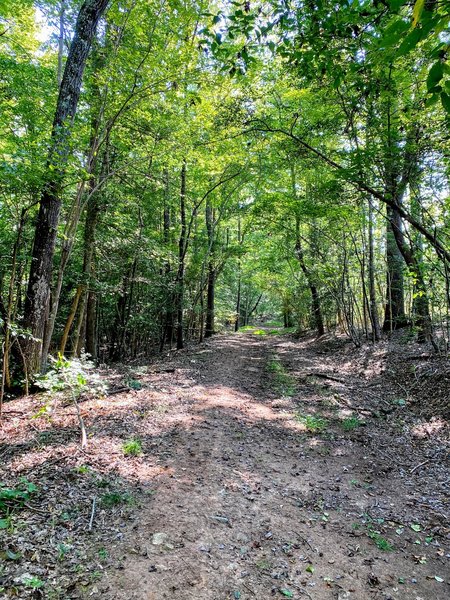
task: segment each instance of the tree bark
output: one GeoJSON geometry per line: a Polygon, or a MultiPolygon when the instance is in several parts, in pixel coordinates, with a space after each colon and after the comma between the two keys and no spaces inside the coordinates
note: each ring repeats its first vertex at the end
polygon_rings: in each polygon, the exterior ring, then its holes
{"type": "Polygon", "coordinates": [[[380,326],[378,314],[377,301],[376,294],[375,273],[374,244],[374,235],[373,208],[372,201],[369,197],[368,206],[368,243],[369,247],[368,266],[369,292],[369,304],[370,310],[369,310],[372,332],[373,341],[380,341],[380,326]]]}
{"type": "Polygon", "coordinates": [[[73,40],[71,44],[62,79],[53,123],[51,139],[47,162],[48,177],[42,192],[39,211],[36,226],[25,307],[24,324],[32,336],[27,339],[26,350],[27,369],[30,374],[39,371],[41,366],[42,342],[49,306],[52,267],[61,206],[61,198],[69,151],[69,138],[77,108],[85,65],[98,22],[110,0],[85,0],[78,15],[73,40]]]}
{"type": "Polygon", "coordinates": [[[207,291],[207,304],[206,315],[205,336],[206,338],[210,337],[214,334],[215,306],[215,289],[216,271],[214,265],[214,217],[212,205],[210,198],[207,198],[205,213],[207,234],[208,236],[208,268],[207,291]]]}
{"type": "Polygon", "coordinates": [[[57,77],[57,81],[59,87],[62,81],[63,69],[63,62],[64,42],[65,18],[66,0],[61,0],[60,6],[59,17],[59,23],[58,46],[58,56],[57,77]]]}
{"type": "MultiPolygon", "coordinates": [[[[241,299],[241,287],[242,269],[241,258],[239,255],[238,262],[238,283],[236,303],[236,319],[234,327],[234,331],[236,332],[239,330],[240,324],[241,299]]],[[[241,221],[239,216],[238,218],[238,230],[237,234],[239,247],[242,245],[241,226],[241,221]]]]}
{"type": "Polygon", "coordinates": [[[179,260],[177,278],[176,303],[176,315],[177,321],[176,325],[177,337],[177,349],[181,349],[184,347],[183,316],[184,294],[185,257],[187,245],[186,203],[186,161],[184,160],[182,165],[181,174],[180,199],[180,210],[181,230],[179,240],[179,260]]]}
{"type": "Polygon", "coordinates": [[[424,342],[429,340],[433,341],[432,336],[432,324],[429,310],[428,295],[420,261],[412,247],[406,241],[403,231],[400,216],[400,223],[393,222],[392,227],[392,231],[399,251],[414,279],[414,287],[415,299],[414,297],[415,323],[418,328],[418,342],[424,342]]]}
{"type": "MultiPolygon", "coordinates": [[[[168,340],[170,347],[172,346],[173,338],[174,312],[173,307],[173,295],[172,291],[166,294],[166,298],[162,312],[162,328],[159,351],[163,352],[166,340],[168,340]]],[[[168,169],[164,168],[163,174],[164,184],[163,227],[163,243],[166,248],[169,248],[171,240],[171,223],[170,182],[168,169]]],[[[164,269],[160,272],[164,277],[164,282],[167,287],[170,287],[171,279],[171,264],[169,258],[165,262],[164,269]]]]}
{"type": "MultiPolygon", "coordinates": [[[[87,310],[88,298],[91,291],[93,266],[95,246],[95,238],[98,220],[100,212],[100,200],[98,195],[93,193],[88,203],[84,233],[84,251],[82,281],[82,291],[79,303],[79,314],[75,337],[76,343],[76,349],[74,346],[74,353],[79,354],[78,347],[86,349],[86,329],[84,329],[84,335],[82,335],[84,324],[87,323],[87,310]]],[[[91,188],[95,187],[95,179],[91,178],[91,188]]],[[[91,322],[93,317],[90,316],[91,322]]]]}
{"type": "Polygon", "coordinates": [[[383,329],[386,332],[392,331],[407,325],[407,320],[405,312],[404,295],[403,258],[398,246],[396,239],[396,232],[400,232],[402,228],[401,216],[397,210],[387,206],[386,243],[387,277],[386,282],[386,296],[385,313],[383,329]]]}
{"type": "MultiPolygon", "coordinates": [[[[320,302],[320,298],[317,286],[311,273],[306,264],[301,243],[300,232],[300,217],[296,208],[296,232],[295,253],[300,265],[301,269],[304,274],[311,292],[312,306],[312,314],[317,332],[319,337],[324,335],[325,331],[320,302]]],[[[295,170],[292,165],[291,168],[292,194],[295,202],[297,198],[295,170]]]]}

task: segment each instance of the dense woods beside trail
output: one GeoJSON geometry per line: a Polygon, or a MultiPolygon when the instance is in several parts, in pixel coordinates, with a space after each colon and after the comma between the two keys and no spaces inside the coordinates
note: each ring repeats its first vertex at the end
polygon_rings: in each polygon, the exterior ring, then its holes
{"type": "MultiPolygon", "coordinates": [[[[414,484],[419,504],[430,493],[434,514],[443,515],[440,467],[449,408],[450,292],[450,6],[446,0],[222,0],[0,0],[0,321],[1,365],[0,418],[6,443],[0,454],[11,467],[0,487],[0,533],[14,534],[15,509],[42,511],[31,502],[39,486],[35,470],[62,460],[54,486],[48,470],[40,474],[59,501],[64,502],[62,483],[74,475],[115,473],[122,488],[157,477],[149,466],[161,433],[167,431],[169,447],[194,452],[185,423],[206,410],[205,427],[215,431],[220,417],[208,403],[216,401],[224,427],[209,440],[190,424],[211,456],[237,434],[229,410],[238,413],[248,427],[243,435],[267,444],[269,457],[296,446],[292,431],[300,429],[326,445],[346,419],[356,419],[347,431],[367,426],[367,443],[361,435],[341,452],[358,463],[365,451],[347,450],[360,440],[364,447],[390,446],[411,456],[396,499],[383,487],[393,506],[414,484]],[[416,478],[428,463],[437,469],[427,491],[416,478]],[[71,466],[57,448],[78,448],[81,428],[81,454],[71,466]],[[133,476],[116,456],[118,450],[137,464],[133,476]],[[139,436],[142,414],[149,418],[144,443],[139,436]],[[434,447],[411,441],[418,430],[434,447]],[[367,421],[391,418],[379,431],[367,421]],[[101,437],[123,440],[117,447],[108,440],[101,454],[101,437]],[[156,364],[149,381],[138,370],[156,364]],[[206,352],[205,375],[195,369],[206,352]],[[185,386],[196,389],[197,399],[187,398],[185,386]],[[266,423],[255,434],[251,420],[266,423]],[[168,423],[152,413],[159,406],[168,423]],[[282,427],[276,420],[291,415],[282,427]]],[[[370,591],[354,582],[356,596],[345,596],[340,585],[315,596],[294,578],[268,589],[256,578],[251,592],[218,584],[216,596],[183,591],[184,579],[171,597],[169,576],[155,597],[136,590],[136,598],[218,599],[304,595],[316,598],[445,598],[428,585],[444,582],[431,559],[423,589],[403,596],[376,593],[383,578],[367,573],[370,591]]],[[[31,569],[31,585],[15,577],[10,563],[30,557],[19,545],[1,548],[0,597],[80,598],[87,594],[120,599],[134,583],[111,580],[109,591],[92,592],[92,580],[73,589],[50,569],[57,585],[31,569]]],[[[73,483],[74,497],[94,497],[89,522],[72,521],[91,533],[97,518],[97,495],[88,484],[73,483]]],[[[205,468],[221,479],[235,476],[212,462],[203,467],[189,462],[191,454],[177,465],[200,479],[205,468]]],[[[288,485],[285,479],[271,486],[272,462],[251,494],[288,485]]],[[[335,504],[325,495],[302,507],[321,507],[323,528],[335,504]]],[[[375,536],[377,503],[363,525],[369,539],[383,545],[375,536]]],[[[269,493],[264,514],[269,519],[279,505],[269,493]]],[[[321,472],[315,459],[304,468],[317,481],[321,472]]],[[[299,473],[293,457],[285,456],[285,472],[299,473]]],[[[443,539],[449,532],[436,523],[432,539],[443,539]]],[[[212,519],[232,529],[231,520],[219,513],[212,519]]],[[[155,546],[179,548],[164,535],[155,546]]],[[[169,483],[166,491],[173,503],[182,502],[169,483]]],[[[229,465],[240,466],[240,454],[233,448],[229,465]]],[[[63,536],[60,563],[71,545],[63,536]]],[[[358,487],[365,493],[379,473],[358,487]]],[[[335,459],[339,452],[330,441],[327,452],[335,459]]],[[[305,544],[316,552],[321,536],[305,544]]],[[[415,526],[419,515],[401,515],[415,526]]],[[[268,524],[262,541],[273,538],[268,524]]]]}
{"type": "Polygon", "coordinates": [[[62,1],[2,1],[0,49],[2,86],[1,145],[1,316],[4,353],[2,393],[22,388],[48,366],[48,355],[79,356],[83,351],[104,362],[132,359],[209,336],[231,324],[246,325],[251,317],[282,314],[286,325],[304,331],[314,326],[318,333],[343,329],[357,345],[405,326],[420,341],[430,341],[437,352],[446,352],[449,339],[448,171],[450,90],[446,3],[438,1],[243,3],[62,1]]]}

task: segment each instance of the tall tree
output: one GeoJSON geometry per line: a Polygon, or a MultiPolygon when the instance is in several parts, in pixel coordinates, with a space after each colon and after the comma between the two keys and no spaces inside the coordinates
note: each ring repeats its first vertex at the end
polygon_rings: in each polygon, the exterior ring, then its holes
{"type": "Polygon", "coordinates": [[[48,315],[53,258],[61,207],[61,195],[68,156],[70,149],[70,134],[77,108],[85,65],[98,22],[107,7],[109,0],[85,0],[80,9],[75,28],[60,87],[52,128],[51,139],[47,162],[48,175],[42,192],[36,225],[25,309],[24,324],[30,333],[26,346],[27,369],[30,374],[40,370],[42,363],[42,347],[45,324],[48,315]]]}

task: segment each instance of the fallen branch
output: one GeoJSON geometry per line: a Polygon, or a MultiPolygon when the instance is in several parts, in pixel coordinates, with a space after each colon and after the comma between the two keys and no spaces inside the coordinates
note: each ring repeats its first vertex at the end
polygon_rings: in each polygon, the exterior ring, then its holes
{"type": "Polygon", "coordinates": [[[325,374],[325,373],[318,372],[314,372],[312,373],[308,373],[304,376],[307,377],[316,377],[324,379],[329,379],[329,380],[341,383],[346,383],[346,381],[340,378],[325,374]]]}
{"type": "Polygon", "coordinates": [[[254,596],[256,596],[255,592],[253,592],[253,590],[246,584],[244,583],[242,584],[245,589],[254,596]]]}
{"type": "Polygon", "coordinates": [[[22,505],[24,506],[30,510],[42,515],[46,515],[50,514],[49,511],[44,511],[33,506],[29,504],[25,503],[22,505]]]}
{"type": "Polygon", "coordinates": [[[107,396],[111,396],[117,394],[131,391],[131,388],[127,387],[122,387],[120,388],[114,389],[112,390],[108,390],[106,394],[107,396]]]}

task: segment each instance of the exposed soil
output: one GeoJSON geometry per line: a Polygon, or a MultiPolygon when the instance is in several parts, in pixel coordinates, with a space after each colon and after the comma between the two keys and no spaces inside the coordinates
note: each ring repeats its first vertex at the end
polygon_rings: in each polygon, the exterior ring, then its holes
{"type": "Polygon", "coordinates": [[[2,435],[2,481],[14,486],[21,475],[40,488],[27,505],[14,512],[10,528],[0,531],[2,554],[1,598],[103,598],[107,600],[212,600],[277,598],[443,600],[450,596],[450,533],[448,517],[448,394],[450,387],[448,361],[432,357],[421,347],[388,342],[357,350],[341,339],[299,340],[286,336],[244,334],[219,336],[210,342],[166,357],[160,364],[104,370],[103,375],[118,389],[127,382],[138,389],[80,403],[89,435],[88,449],[81,451],[74,406],[59,407],[51,418],[27,418],[38,411],[40,399],[35,396],[8,403],[2,435]],[[143,449],[138,456],[125,456],[121,445],[131,438],[139,440],[143,449]]]}

